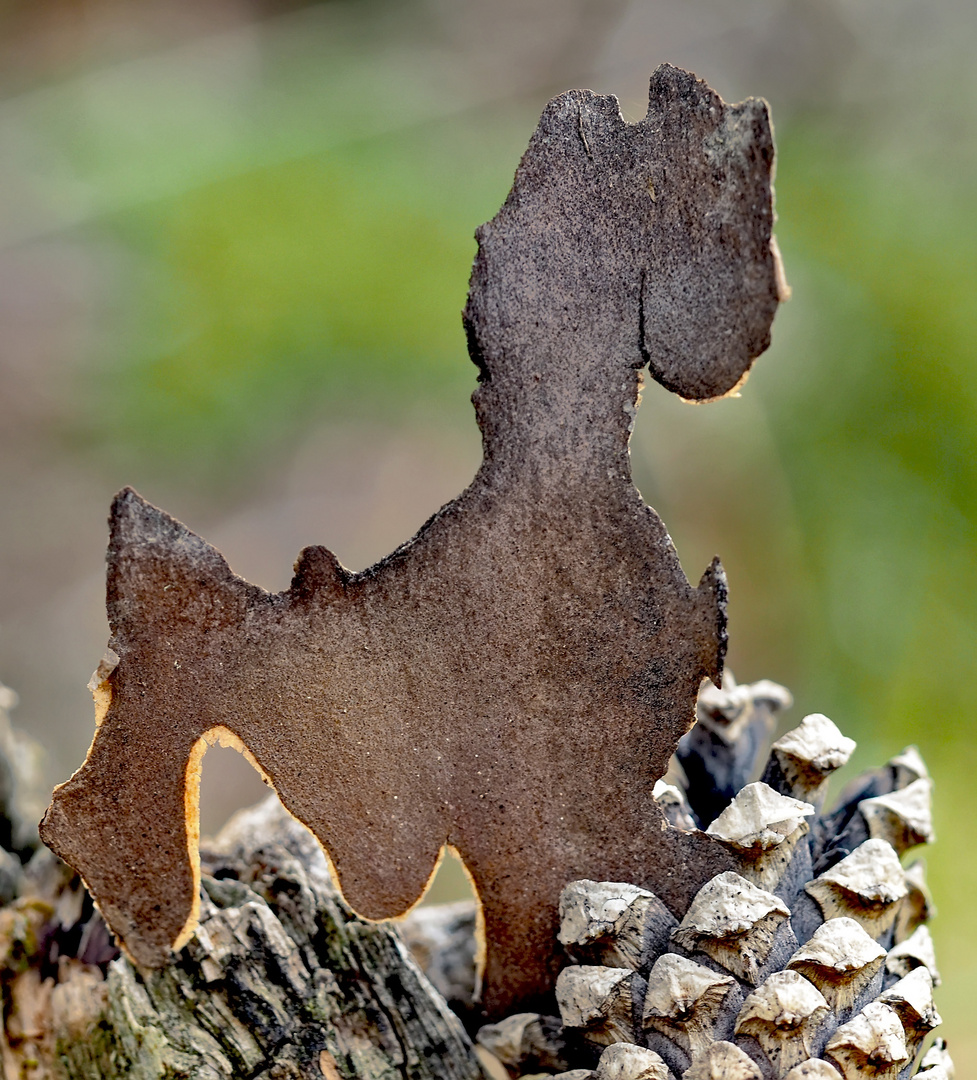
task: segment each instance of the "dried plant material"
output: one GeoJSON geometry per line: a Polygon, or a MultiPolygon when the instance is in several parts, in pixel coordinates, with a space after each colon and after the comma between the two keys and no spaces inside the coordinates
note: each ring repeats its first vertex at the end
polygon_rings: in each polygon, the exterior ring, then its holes
{"type": "Polygon", "coordinates": [[[820,853],[816,868],[824,871],[870,837],[868,824],[860,811],[862,802],[899,791],[920,779],[929,779],[926,767],[916,747],[910,746],[879,769],[870,770],[857,777],[843,790],[838,807],[825,819],[823,834],[829,841],[824,851],[820,853]]]}
{"type": "Polygon", "coordinates": [[[177,963],[160,970],[137,970],[122,956],[109,965],[103,982],[72,978],[56,987],[51,1076],[76,1080],[172,1080],[190,1077],[223,1080],[327,1077],[331,1080],[408,1075],[416,1080],[484,1080],[464,1029],[413,962],[394,927],[359,921],[338,897],[321,849],[309,832],[286,814],[276,799],[272,798],[235,816],[203,853],[201,922],[177,963]]]}
{"type": "Polygon", "coordinates": [[[855,741],[843,735],[835,724],[823,714],[809,714],[800,724],[772,744],[770,759],[762,780],[778,791],[809,803],[819,809],[823,803],[830,775],[848,761],[856,746],[855,741]]]}
{"type": "Polygon", "coordinates": [[[669,935],[678,923],[662,902],[652,892],[624,883],[583,881],[570,882],[560,895],[560,928],[558,939],[572,956],[579,960],[611,967],[624,967],[645,971],[658,954],[668,947],[669,935]]]}
{"type": "Polygon", "coordinates": [[[669,825],[684,831],[691,831],[697,828],[695,821],[685,793],[680,787],[663,779],[656,781],[653,791],[654,797],[662,811],[669,825]]]}
{"type": "Polygon", "coordinates": [[[734,872],[726,872],[716,876],[699,891],[679,926],[672,934],[672,941],[689,952],[701,951],[730,972],[747,982],[756,984],[760,969],[770,955],[778,929],[789,916],[789,909],[776,896],[761,889],[734,872]]]}
{"type": "Polygon", "coordinates": [[[696,710],[697,724],[679,743],[676,757],[688,780],[687,789],[691,809],[703,827],[711,823],[755,772],[757,762],[775,725],[777,714],[792,703],[791,695],[785,688],[766,679],[750,684],[737,684],[728,671],[721,689],[705,684],[700,690],[696,710]]]}
{"type": "Polygon", "coordinates": [[[759,782],[746,785],[706,831],[732,851],[739,862],[739,874],[762,888],[770,890],[777,886],[790,863],[798,842],[811,830],[806,818],[817,813],[812,805],[778,793],[766,784],[759,782]]]}
{"type": "Polygon", "coordinates": [[[936,963],[935,950],[929,929],[924,925],[919,925],[911,936],[892,947],[886,956],[885,963],[886,971],[902,978],[918,967],[925,967],[931,977],[934,986],[939,986],[941,981],[936,963]]]}
{"type": "Polygon", "coordinates": [[[205,737],[217,729],[250,753],[291,813],[311,828],[332,858],[344,895],[359,913],[377,919],[402,914],[422,895],[446,843],[457,849],[473,877],[483,908],[486,946],[483,1006],[494,1017],[544,999],[559,966],[556,899],[568,879],[629,880],[652,889],[676,912],[709,876],[731,862],[710,837],[666,829],[652,789],[693,717],[699,683],[720,677],[725,646],[725,580],[718,562],[691,588],[662,523],[631,484],[628,444],[644,364],[661,384],[689,399],[706,400],[735,389],[767,344],[780,290],[771,239],[773,143],[764,102],[728,106],[690,74],[665,65],[652,76],[647,117],[629,126],[614,98],[570,90],[546,107],[502,210],[480,230],[465,319],[470,352],[480,376],[474,399],[485,459],[472,485],[387,559],[360,573],[349,573],[323,546],[304,549],[290,589],[273,596],[235,576],[215,548],[128,490],[113,505],[108,563],[108,611],[118,666],[99,684],[105,712],[85,764],[57,790],[43,825],[45,841],[82,873],[114,931],[140,965],[159,966],[191,935],[198,914],[197,787],[205,737]],[[607,792],[628,792],[607,813],[607,792]]]}
{"type": "Polygon", "coordinates": [[[542,1070],[553,1071],[567,1069],[566,1046],[559,1018],[533,1013],[522,1013],[512,1015],[497,1023],[482,1026],[477,1033],[476,1042],[490,1052],[507,1067],[518,1074],[542,1070]]]}
{"type": "Polygon", "coordinates": [[[587,1069],[575,1069],[559,1073],[553,1075],[552,1080],[591,1080],[594,1076],[593,1070],[587,1069]]]}
{"type": "Polygon", "coordinates": [[[762,1080],[762,1074],[758,1065],[742,1050],[733,1043],[722,1041],[713,1044],[694,1061],[692,1067],[684,1073],[683,1080],[762,1080]]]}
{"type": "Polygon", "coordinates": [[[946,1040],[938,1037],[923,1056],[920,1063],[920,1071],[938,1068],[944,1070],[949,1080],[953,1080],[955,1073],[953,1062],[947,1050],[946,1040]]]}
{"type": "Polygon", "coordinates": [[[666,1037],[691,1057],[705,1050],[715,1039],[715,1024],[731,991],[736,988],[736,981],[730,976],[723,975],[672,952],[659,957],[649,975],[642,1016],[642,1026],[666,1037]]]}
{"type": "Polygon", "coordinates": [[[865,820],[870,837],[887,840],[900,855],[915,845],[934,842],[935,837],[932,824],[932,808],[931,803],[932,783],[930,779],[921,777],[907,786],[892,793],[865,800],[859,804],[859,811],[865,820]]]}
{"type": "Polygon", "coordinates": [[[594,1080],[671,1080],[668,1067],[661,1057],[653,1051],[630,1043],[616,1043],[606,1048],[601,1055],[594,1076],[594,1080]]]}
{"type": "Polygon", "coordinates": [[[916,745],[910,745],[887,762],[886,768],[891,771],[893,779],[893,790],[901,790],[920,779],[929,779],[928,769],[916,745]]]}
{"type": "Polygon", "coordinates": [[[894,940],[898,942],[909,938],[919,926],[927,922],[937,914],[926,880],[926,864],[924,859],[916,859],[905,869],[905,882],[909,892],[900,905],[896,917],[894,929],[894,940]]]}
{"type": "Polygon", "coordinates": [[[804,887],[818,904],[826,920],[842,916],[853,918],[876,940],[884,938],[893,926],[899,903],[908,893],[904,872],[895,851],[886,840],[869,839],[829,870],[804,887]]]}
{"type": "Polygon", "coordinates": [[[783,1080],[841,1080],[840,1074],[833,1066],[823,1059],[813,1058],[796,1066],[787,1073],[783,1080]]]}
{"type": "Polygon", "coordinates": [[[917,967],[882,994],[879,1000],[893,1008],[902,1023],[910,1058],[914,1056],[925,1036],[941,1024],[942,1020],[936,1009],[933,997],[933,981],[926,967],[917,967]]]}
{"type": "Polygon", "coordinates": [[[902,1069],[910,1060],[904,1037],[902,1024],[892,1007],[880,1002],[871,1002],[854,1019],[838,1028],[825,1047],[824,1056],[836,1065],[845,1080],[862,1080],[866,1076],[871,1076],[877,1080],[897,1080],[902,1069]]]}
{"type": "Polygon", "coordinates": [[[561,971],[556,983],[556,999],[564,1027],[584,1030],[590,1040],[603,1045],[631,1041],[636,1027],[635,1020],[640,1011],[646,985],[645,980],[634,972],[624,969],[585,965],[567,967],[561,971]]]}
{"type": "Polygon", "coordinates": [[[776,1076],[781,1078],[793,1067],[810,1058],[815,1037],[829,1010],[828,1003],[815,986],[794,971],[779,971],[771,975],[760,988],[746,998],[736,1020],[735,1033],[754,1037],[768,1058],[776,1076]]]}
{"type": "Polygon", "coordinates": [[[808,941],[795,952],[786,965],[788,969],[798,972],[817,987],[835,1013],[841,1015],[847,1013],[881,969],[886,952],[856,919],[845,917],[837,917],[828,920],[819,927],[808,941]]]}

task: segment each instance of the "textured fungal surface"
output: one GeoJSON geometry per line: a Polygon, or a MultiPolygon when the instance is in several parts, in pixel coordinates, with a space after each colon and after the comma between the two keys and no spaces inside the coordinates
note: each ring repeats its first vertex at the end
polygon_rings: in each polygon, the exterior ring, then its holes
{"type": "Polygon", "coordinates": [[[629,126],[613,98],[572,90],[547,106],[499,215],[481,229],[464,323],[480,382],[474,398],[485,458],[471,486],[393,554],[362,573],[349,573],[324,546],[302,551],[290,589],[273,596],[235,576],[217,549],[128,489],[113,505],[107,570],[111,653],[93,681],[98,727],[88,759],[56,793],[42,825],[44,840],[83,876],[112,928],[139,964],[159,967],[191,936],[198,914],[197,785],[206,740],[220,737],[247,751],[293,815],[309,827],[329,853],[345,898],[361,915],[377,919],[403,914],[422,894],[446,843],[460,852],[476,884],[484,917],[486,961],[482,1003],[489,1016],[540,1002],[551,992],[560,963],[557,899],[567,880],[626,881],[653,891],[673,911],[682,911],[708,878],[735,865],[731,855],[703,831],[667,829],[653,791],[681,737],[691,728],[700,680],[720,680],[725,646],[725,580],[717,561],[691,586],[662,523],[631,484],[628,445],[642,369],[685,398],[707,400],[735,389],[766,345],[783,285],[771,236],[773,142],[764,102],[729,106],[690,74],[664,65],[652,77],[647,117],[629,126]]]}

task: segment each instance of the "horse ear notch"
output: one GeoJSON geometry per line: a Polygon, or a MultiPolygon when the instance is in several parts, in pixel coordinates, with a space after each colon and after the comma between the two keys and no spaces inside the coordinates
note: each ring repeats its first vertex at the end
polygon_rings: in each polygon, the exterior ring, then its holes
{"type": "Polygon", "coordinates": [[[339,599],[344,593],[351,573],[341,564],[336,556],[325,546],[313,545],[302,550],[294,566],[294,573],[289,592],[295,599],[307,601],[315,597],[325,600],[339,599]]]}
{"type": "Polygon", "coordinates": [[[773,206],[774,143],[766,101],[754,98],[729,106],[702,81],[679,69],[664,64],[651,76],[648,115],[638,124],[657,139],[648,182],[658,220],[649,237],[652,257],[641,282],[641,348],[653,378],[685,399],[704,401],[736,391],[747,375],[754,359],[770,345],[770,327],[779,302],[789,295],[772,232],[775,217],[773,206]]]}

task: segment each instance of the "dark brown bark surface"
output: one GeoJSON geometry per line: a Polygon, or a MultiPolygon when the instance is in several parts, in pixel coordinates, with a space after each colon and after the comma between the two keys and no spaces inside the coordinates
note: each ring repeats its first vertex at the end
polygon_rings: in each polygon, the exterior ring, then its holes
{"type": "Polygon", "coordinates": [[[492,1016],[546,1000],[560,965],[556,897],[571,878],[627,881],[651,888],[677,913],[705,880],[733,862],[709,836],[667,829],[651,790],[690,725],[700,679],[720,677],[725,647],[725,578],[717,560],[692,588],[662,523],[631,484],[628,443],[643,365],[669,389],[700,400],[731,391],[766,345],[780,290],[771,235],[773,143],[764,102],[727,106],[693,75],[665,66],[652,79],[648,116],[626,125],[613,98],[572,90],[547,106],[501,213],[481,230],[465,318],[480,383],[474,399],[484,443],[484,462],[470,487],[394,554],[362,573],[351,574],[323,547],[303,551],[290,590],[273,596],[235,576],[216,549],[129,490],[118,496],[112,512],[107,593],[114,659],[95,680],[100,725],[86,763],[57,793],[42,826],[44,840],[83,875],[113,929],[140,964],[162,966],[191,933],[197,917],[197,778],[204,737],[219,732],[246,747],[290,811],[310,828],[330,854],[347,901],[370,919],[399,915],[422,894],[444,844],[456,847],[474,878],[483,907],[487,946],[483,1007],[492,1016]]]}

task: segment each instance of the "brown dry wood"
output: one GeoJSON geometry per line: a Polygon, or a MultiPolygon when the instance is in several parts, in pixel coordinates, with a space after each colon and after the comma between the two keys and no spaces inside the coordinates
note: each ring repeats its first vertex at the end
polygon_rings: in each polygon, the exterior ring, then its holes
{"type": "Polygon", "coordinates": [[[695,691],[704,675],[719,680],[725,645],[725,580],[718,562],[691,588],[661,521],[632,486],[627,445],[644,365],[660,383],[687,398],[707,399],[732,391],[764,348],[782,287],[771,237],[773,142],[764,102],[728,106],[694,76],[665,65],[653,75],[646,119],[628,126],[614,98],[571,90],[547,106],[500,214],[481,230],[464,322],[480,381],[474,397],[485,459],[471,486],[393,554],[362,573],[349,573],[323,546],[304,549],[290,589],[274,596],[236,577],[215,548],[127,489],[112,506],[107,607],[118,666],[106,665],[95,685],[99,726],[85,765],[57,791],[42,826],[44,840],[82,873],[110,924],[140,965],[163,965],[195,925],[197,785],[204,735],[218,730],[240,741],[273,783],[284,805],[313,831],[332,858],[346,899],[370,919],[399,915],[421,896],[446,843],[458,849],[474,879],[483,908],[487,946],[483,1006],[490,1017],[544,1000],[559,968],[557,897],[568,880],[585,878],[646,884],[679,913],[705,879],[732,863],[710,837],[665,829],[652,789],[694,718],[695,691]]]}

